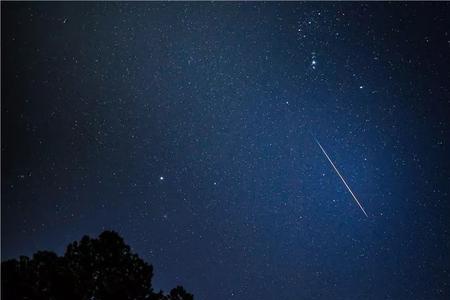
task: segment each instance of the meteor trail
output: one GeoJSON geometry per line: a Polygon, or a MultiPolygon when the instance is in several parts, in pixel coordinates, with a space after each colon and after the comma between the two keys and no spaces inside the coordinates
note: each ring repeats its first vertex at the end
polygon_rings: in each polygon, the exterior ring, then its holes
{"type": "Polygon", "coordinates": [[[346,182],[343,177],[338,170],[326,152],[319,142],[316,138],[314,138],[316,142],[321,149],[324,154],[336,172],[341,179],[344,184],[353,197],[356,202],[367,218],[368,216],[364,209],[346,182]]]}

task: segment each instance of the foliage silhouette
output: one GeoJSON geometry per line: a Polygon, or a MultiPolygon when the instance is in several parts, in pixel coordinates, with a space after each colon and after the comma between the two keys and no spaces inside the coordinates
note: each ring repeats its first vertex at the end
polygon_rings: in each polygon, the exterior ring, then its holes
{"type": "Polygon", "coordinates": [[[18,260],[14,259],[3,262],[1,271],[2,279],[2,299],[7,300],[95,300],[139,300],[143,299],[158,300],[193,300],[193,296],[185,291],[180,285],[173,289],[166,296],[162,291],[154,293],[151,284],[153,273],[153,267],[131,252],[130,248],[116,232],[110,231],[104,231],[97,239],[84,236],[80,241],[69,244],[64,255],[60,257],[50,251],[40,251],[34,254],[32,258],[21,256],[18,260]]]}

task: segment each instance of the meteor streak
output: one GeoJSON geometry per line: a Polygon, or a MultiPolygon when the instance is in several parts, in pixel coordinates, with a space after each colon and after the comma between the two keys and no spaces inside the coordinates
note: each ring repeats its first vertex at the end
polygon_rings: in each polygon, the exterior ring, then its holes
{"type": "Polygon", "coordinates": [[[351,194],[353,198],[362,211],[365,215],[367,218],[368,216],[364,209],[346,182],[343,177],[338,170],[326,152],[322,146],[316,138],[314,138],[316,142],[328,160],[340,178],[348,190],[351,194]]]}

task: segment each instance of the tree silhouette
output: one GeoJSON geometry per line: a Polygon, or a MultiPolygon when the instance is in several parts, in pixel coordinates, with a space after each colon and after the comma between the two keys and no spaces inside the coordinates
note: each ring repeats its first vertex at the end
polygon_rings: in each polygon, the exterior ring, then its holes
{"type": "Polygon", "coordinates": [[[154,293],[151,284],[151,280],[153,276],[153,267],[131,252],[130,248],[116,232],[110,231],[104,231],[97,239],[84,236],[80,241],[69,244],[64,255],[60,257],[50,251],[40,251],[34,254],[32,258],[22,256],[18,260],[14,259],[2,262],[2,300],[23,300],[27,299],[40,300],[122,300],[128,299],[139,300],[143,299],[158,300],[193,300],[193,296],[185,291],[183,287],[179,286],[173,289],[166,295],[162,292],[154,293]]]}

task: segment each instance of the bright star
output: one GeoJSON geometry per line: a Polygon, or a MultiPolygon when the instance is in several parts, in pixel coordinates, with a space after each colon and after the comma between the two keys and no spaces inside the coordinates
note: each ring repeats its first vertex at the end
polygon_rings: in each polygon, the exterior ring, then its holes
{"type": "Polygon", "coordinates": [[[164,178],[163,176],[160,176],[160,179],[161,181],[165,179],[164,178]]]}

